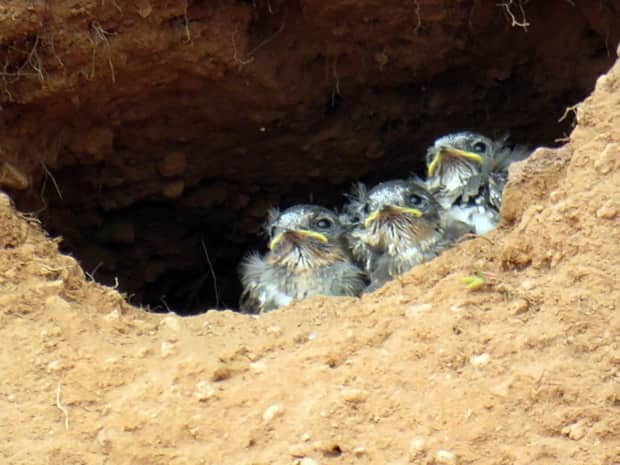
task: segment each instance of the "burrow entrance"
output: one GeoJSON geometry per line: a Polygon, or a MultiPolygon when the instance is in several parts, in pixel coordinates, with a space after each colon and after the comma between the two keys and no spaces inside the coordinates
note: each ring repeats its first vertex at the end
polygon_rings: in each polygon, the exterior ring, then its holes
{"type": "Polygon", "coordinates": [[[514,142],[554,146],[569,134],[573,117],[561,118],[566,108],[583,99],[592,90],[596,77],[611,66],[620,28],[619,6],[613,2],[542,2],[507,2],[505,6],[468,1],[450,8],[433,2],[388,2],[379,10],[372,3],[272,1],[263,2],[189,2],[187,9],[169,5],[150,11],[134,11],[128,2],[116,1],[120,9],[102,9],[99,1],[87,4],[83,19],[61,22],[69,14],[57,5],[45,14],[58,20],[44,23],[33,42],[31,34],[22,39],[6,58],[43,71],[34,79],[26,77],[4,83],[4,140],[22,159],[13,161],[32,177],[29,189],[14,193],[20,209],[37,212],[50,234],[63,236],[61,248],[76,257],[95,280],[119,287],[132,302],[153,310],[191,314],[211,308],[236,308],[241,288],[237,274],[238,261],[250,250],[266,250],[260,230],[268,208],[309,201],[337,207],[353,181],[375,182],[422,171],[424,150],[436,137],[455,130],[472,129],[495,137],[509,131],[514,142]],[[91,40],[73,41],[84,24],[91,40]],[[36,43],[37,61],[32,63],[32,43],[36,43]]]}

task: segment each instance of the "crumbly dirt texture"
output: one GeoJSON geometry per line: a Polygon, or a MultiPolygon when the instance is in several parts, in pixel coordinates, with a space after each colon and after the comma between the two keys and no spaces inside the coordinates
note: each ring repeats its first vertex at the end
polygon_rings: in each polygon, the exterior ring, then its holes
{"type": "Polygon", "coordinates": [[[515,143],[550,146],[570,133],[571,116],[559,121],[565,109],[590,95],[595,79],[613,65],[615,45],[620,41],[620,0],[521,0],[507,1],[469,0],[449,1],[427,0],[1,0],[0,5],[0,187],[10,189],[19,210],[36,212],[50,234],[63,237],[62,250],[71,253],[98,282],[115,285],[151,308],[199,311],[206,305],[234,308],[240,293],[236,267],[246,250],[265,247],[258,233],[269,206],[313,202],[332,206],[344,201],[342,195],[359,179],[372,183],[423,170],[425,150],[436,137],[457,130],[472,129],[495,137],[509,132],[515,143]],[[218,295],[214,293],[204,248],[218,277],[218,295]]]}
{"type": "MultiPolygon", "coordinates": [[[[175,208],[230,205],[235,217],[256,210],[255,223],[277,196],[256,181],[268,166],[283,180],[294,165],[294,179],[316,178],[301,161],[323,156],[335,187],[385,163],[399,166],[389,148],[405,144],[408,133],[430,136],[432,122],[455,113],[483,125],[501,124],[477,109],[485,97],[502,100],[497,80],[516,91],[505,118],[528,132],[579,80],[581,91],[614,53],[594,40],[597,31],[612,44],[620,28],[608,28],[614,2],[531,2],[528,30],[510,51],[494,38],[515,32],[494,2],[457,2],[453,9],[432,0],[407,3],[406,15],[395,14],[380,2],[258,1],[258,21],[253,2],[85,1],[6,1],[0,8],[1,47],[0,182],[12,195],[0,195],[0,463],[12,465],[269,465],[365,464],[484,465],[620,465],[620,61],[597,80],[594,92],[567,117],[577,121],[564,147],[538,148],[528,160],[512,167],[499,228],[486,236],[465,240],[439,257],[362,298],[314,298],[258,317],[217,310],[190,317],[149,313],[130,304],[117,289],[95,283],[75,259],[59,252],[59,240],[48,237],[36,216],[22,213],[30,198],[43,203],[52,222],[84,224],[113,236],[112,247],[129,254],[143,244],[124,218],[105,231],[103,215],[163,192],[175,208]],[[415,106],[418,90],[408,92],[412,67],[428,73],[437,93],[415,106]],[[246,199],[234,207],[226,184],[199,185],[211,168],[223,181],[243,183],[246,199]],[[464,84],[454,91],[441,76],[441,68],[462,59],[464,84]],[[463,54],[472,47],[506,57],[488,69],[463,54]],[[566,15],[555,30],[540,26],[554,3],[566,15]],[[296,93],[282,91],[304,71],[315,77],[296,93]],[[479,272],[486,278],[483,287],[470,291],[461,279],[479,272]],[[305,24],[309,34],[305,48],[298,45],[295,30],[305,24]],[[372,48],[362,40],[369,31],[386,42],[372,48]],[[580,36],[570,32],[586,18],[591,32],[580,36]],[[347,97],[359,91],[358,107],[346,107],[347,97]],[[388,125],[407,110],[418,116],[388,125]],[[493,77],[471,82],[481,68],[493,77]],[[285,59],[298,46],[309,54],[285,59]],[[573,55],[583,67],[554,56],[573,55]],[[260,128],[280,134],[264,141],[260,128]],[[542,42],[553,46],[532,59],[542,42]],[[361,148],[368,151],[365,163],[357,162],[361,148]],[[237,139],[248,143],[225,151],[237,139]],[[342,96],[345,113],[335,111],[342,96]],[[417,24],[416,4],[424,14],[417,24]],[[426,52],[410,52],[413,43],[426,52]]],[[[174,237],[187,237],[165,221],[150,223],[142,218],[157,251],[174,237]]],[[[540,126],[541,139],[557,116],[540,126]]],[[[131,256],[139,272],[148,265],[131,256]]],[[[172,261],[161,251],[162,267],[172,261]]],[[[122,262],[109,276],[124,270],[122,262]]],[[[514,7],[530,2],[505,2],[514,7]]]]}
{"type": "Polygon", "coordinates": [[[35,220],[16,213],[5,195],[0,201],[0,335],[3,342],[0,366],[0,455],[6,464],[343,464],[347,463],[424,464],[620,464],[620,339],[618,309],[620,298],[620,63],[597,80],[595,92],[576,110],[577,124],[565,146],[556,150],[538,149],[529,160],[513,167],[506,197],[503,226],[485,237],[469,240],[362,299],[318,297],[256,318],[225,311],[189,317],[149,314],[128,305],[117,292],[87,280],[75,260],[58,253],[56,244],[45,236],[35,220]],[[467,290],[460,279],[478,269],[486,275],[486,286],[476,291],[467,290]]]}

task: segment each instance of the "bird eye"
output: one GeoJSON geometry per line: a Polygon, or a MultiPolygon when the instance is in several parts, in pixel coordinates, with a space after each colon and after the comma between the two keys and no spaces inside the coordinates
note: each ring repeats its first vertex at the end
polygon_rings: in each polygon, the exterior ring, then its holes
{"type": "Polygon", "coordinates": [[[409,198],[409,202],[411,205],[418,206],[422,205],[424,202],[424,198],[416,194],[412,194],[409,198]]]}
{"type": "Polygon", "coordinates": [[[316,226],[320,229],[327,229],[331,228],[332,224],[332,221],[328,220],[330,219],[323,218],[321,219],[320,219],[316,222],[316,226]]]}
{"type": "Polygon", "coordinates": [[[368,214],[370,213],[370,208],[369,204],[365,203],[367,204],[364,204],[363,209],[363,213],[367,215],[368,214]]]}
{"type": "Polygon", "coordinates": [[[269,230],[269,234],[272,239],[276,234],[276,226],[272,226],[269,230]]]}
{"type": "Polygon", "coordinates": [[[487,146],[484,142],[478,141],[473,146],[473,151],[480,154],[486,152],[487,148],[487,146]]]}

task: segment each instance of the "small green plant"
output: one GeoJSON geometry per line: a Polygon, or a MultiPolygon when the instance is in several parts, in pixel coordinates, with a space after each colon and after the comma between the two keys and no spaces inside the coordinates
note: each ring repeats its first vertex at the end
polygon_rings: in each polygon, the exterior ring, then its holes
{"type": "Polygon", "coordinates": [[[472,275],[464,276],[461,278],[461,282],[466,285],[468,289],[472,291],[476,291],[482,288],[486,285],[487,281],[485,274],[482,271],[478,270],[472,275]]]}

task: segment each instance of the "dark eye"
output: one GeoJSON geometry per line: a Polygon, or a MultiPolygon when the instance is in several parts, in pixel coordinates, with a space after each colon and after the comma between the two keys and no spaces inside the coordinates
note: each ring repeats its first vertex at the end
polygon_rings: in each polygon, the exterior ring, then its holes
{"type": "Polygon", "coordinates": [[[272,226],[269,230],[269,236],[273,238],[275,236],[276,232],[276,226],[272,226]]]}
{"type": "Polygon", "coordinates": [[[369,204],[364,204],[363,209],[363,213],[365,214],[369,214],[370,212],[370,208],[369,204]]]}
{"type": "Polygon", "coordinates": [[[484,142],[478,141],[473,146],[473,151],[476,153],[480,154],[486,152],[487,148],[487,146],[484,142]]]}
{"type": "Polygon", "coordinates": [[[416,194],[412,194],[409,198],[409,203],[414,206],[419,206],[423,204],[424,202],[424,198],[416,194]]]}
{"type": "Polygon", "coordinates": [[[332,222],[331,220],[324,218],[320,219],[316,222],[317,229],[323,229],[323,230],[331,228],[333,223],[332,222]]]}

